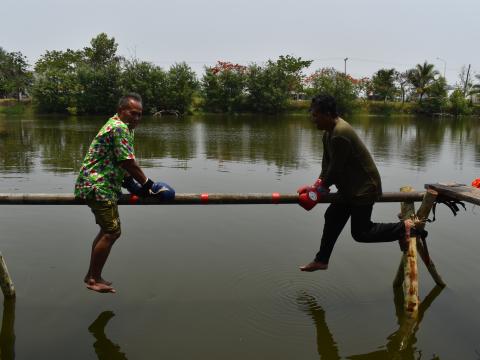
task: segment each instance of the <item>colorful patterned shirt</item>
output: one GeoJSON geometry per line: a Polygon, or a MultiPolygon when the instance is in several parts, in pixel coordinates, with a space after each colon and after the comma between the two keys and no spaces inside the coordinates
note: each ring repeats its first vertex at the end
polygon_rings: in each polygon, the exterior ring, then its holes
{"type": "Polygon", "coordinates": [[[118,197],[121,192],[121,186],[123,179],[126,174],[125,170],[119,166],[119,162],[129,159],[135,159],[134,150],[134,130],[129,130],[128,125],[121,121],[117,114],[115,115],[103,126],[93,140],[85,157],[76,182],[74,191],[75,197],[84,199],[89,198],[94,198],[100,201],[117,201],[118,197]]]}

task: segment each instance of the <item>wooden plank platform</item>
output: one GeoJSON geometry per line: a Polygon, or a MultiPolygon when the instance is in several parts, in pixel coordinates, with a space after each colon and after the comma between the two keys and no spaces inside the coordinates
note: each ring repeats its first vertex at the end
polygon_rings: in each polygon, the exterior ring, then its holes
{"type": "Polygon", "coordinates": [[[436,183],[434,184],[426,184],[424,188],[430,188],[438,192],[440,196],[448,197],[455,200],[468,202],[473,204],[480,205],[480,189],[470,186],[464,184],[452,183],[436,183]]]}

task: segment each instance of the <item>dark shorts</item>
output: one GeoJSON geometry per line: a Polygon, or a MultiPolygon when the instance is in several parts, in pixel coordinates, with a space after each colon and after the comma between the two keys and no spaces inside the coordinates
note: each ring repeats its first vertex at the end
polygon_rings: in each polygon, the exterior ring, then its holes
{"type": "Polygon", "coordinates": [[[99,201],[92,199],[87,199],[86,202],[90,208],[95,217],[96,222],[100,227],[104,233],[115,233],[120,232],[121,228],[117,202],[111,201],[99,201]]]}

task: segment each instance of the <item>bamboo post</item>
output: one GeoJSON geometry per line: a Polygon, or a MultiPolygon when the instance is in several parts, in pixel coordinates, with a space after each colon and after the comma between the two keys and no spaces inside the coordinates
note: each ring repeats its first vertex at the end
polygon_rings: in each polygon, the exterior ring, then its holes
{"type": "MultiPolygon", "coordinates": [[[[422,241],[417,241],[417,250],[426,267],[436,284],[442,287],[446,287],[446,284],[438,273],[434,264],[428,253],[424,247],[422,241]]],[[[422,221],[428,218],[429,214],[438,195],[438,192],[432,189],[428,189],[424,196],[424,200],[423,200],[421,205],[417,212],[417,217],[422,221]]],[[[417,228],[423,230],[425,226],[425,223],[420,223],[422,224],[417,225],[417,228]]]]}
{"type": "MultiPolygon", "coordinates": [[[[418,313],[419,298],[418,297],[418,271],[417,262],[416,237],[410,237],[408,241],[408,249],[403,253],[401,262],[394,281],[394,286],[398,286],[403,280],[404,309],[407,316],[411,318],[416,318],[418,313]]],[[[408,219],[415,214],[415,210],[413,202],[401,202],[401,216],[402,220],[408,219]]],[[[400,189],[401,192],[412,192],[413,188],[409,186],[405,186],[400,189]]]]}
{"type": "Polygon", "coordinates": [[[14,286],[9,273],[4,259],[2,254],[0,252],[0,286],[4,295],[5,298],[11,298],[15,297],[15,291],[14,286]]]}
{"type": "MultiPolygon", "coordinates": [[[[400,219],[405,220],[415,214],[414,202],[404,201],[406,202],[401,202],[401,208],[400,219]]],[[[404,280],[404,257],[402,256],[393,284],[394,287],[398,287],[402,285],[404,280]]],[[[400,187],[400,191],[403,193],[408,193],[414,191],[412,187],[408,186],[400,187]]]]}

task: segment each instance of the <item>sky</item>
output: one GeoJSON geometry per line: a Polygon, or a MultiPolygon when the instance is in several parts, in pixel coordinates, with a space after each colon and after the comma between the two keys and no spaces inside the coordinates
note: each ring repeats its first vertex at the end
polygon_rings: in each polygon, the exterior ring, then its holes
{"type": "Polygon", "coordinates": [[[132,1],[114,0],[0,0],[0,46],[9,51],[21,51],[32,65],[47,50],[80,49],[89,45],[90,40],[103,31],[118,42],[118,54],[129,58],[134,57],[168,68],[172,63],[186,61],[200,76],[205,65],[214,65],[218,60],[244,64],[255,63],[260,64],[287,54],[314,61],[307,73],[323,67],[333,67],[343,72],[346,62],[347,72],[356,78],[369,77],[380,68],[393,68],[405,70],[425,61],[433,63],[441,74],[445,71],[448,82],[454,84],[462,67],[471,64],[472,74],[480,74],[480,46],[478,40],[480,32],[480,0],[295,0],[207,0],[138,0],[132,1]]]}

